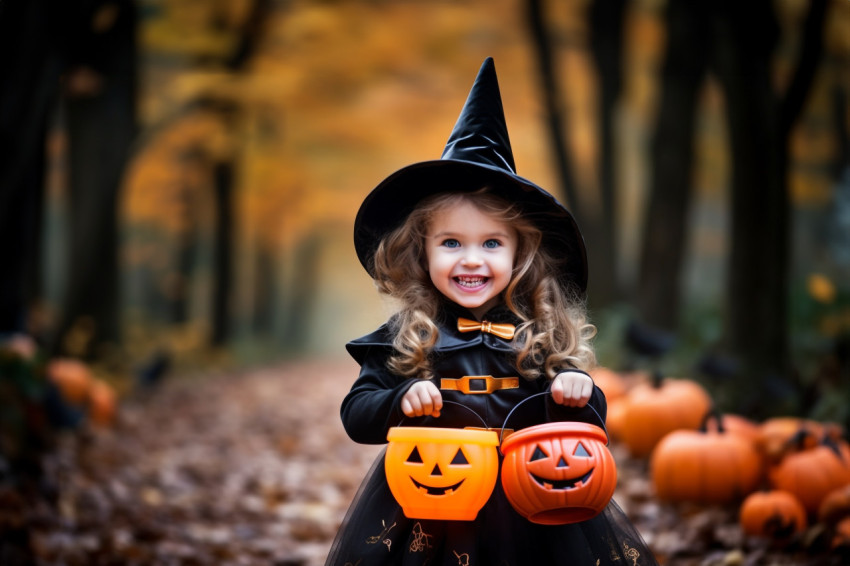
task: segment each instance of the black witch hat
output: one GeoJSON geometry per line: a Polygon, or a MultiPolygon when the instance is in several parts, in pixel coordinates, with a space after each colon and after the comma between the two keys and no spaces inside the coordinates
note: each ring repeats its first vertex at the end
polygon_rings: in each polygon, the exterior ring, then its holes
{"type": "Polygon", "coordinates": [[[354,241],[358,259],[372,276],[372,258],[380,240],[401,224],[418,203],[432,195],[449,192],[473,192],[487,185],[496,194],[519,206],[526,217],[543,231],[543,244],[558,261],[559,279],[564,284],[584,293],[587,282],[586,254],[582,235],[571,213],[553,196],[532,182],[517,175],[509,138],[493,58],[487,58],[482,65],[440,159],[416,163],[400,169],[385,179],[366,197],[359,210],[354,225],[354,241]]]}

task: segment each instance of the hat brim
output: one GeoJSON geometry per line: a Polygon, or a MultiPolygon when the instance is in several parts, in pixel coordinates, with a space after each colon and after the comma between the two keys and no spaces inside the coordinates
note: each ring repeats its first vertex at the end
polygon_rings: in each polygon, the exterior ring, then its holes
{"type": "Polygon", "coordinates": [[[574,286],[583,293],[587,284],[587,264],[585,247],[582,235],[572,214],[552,195],[532,182],[495,166],[462,160],[440,159],[412,164],[397,171],[380,183],[363,201],[354,222],[354,240],[356,252],[362,265],[373,276],[371,260],[381,239],[400,225],[421,201],[430,196],[447,192],[472,192],[489,185],[495,193],[520,207],[524,213],[543,233],[543,245],[556,259],[561,260],[558,277],[563,284],[574,286]]]}

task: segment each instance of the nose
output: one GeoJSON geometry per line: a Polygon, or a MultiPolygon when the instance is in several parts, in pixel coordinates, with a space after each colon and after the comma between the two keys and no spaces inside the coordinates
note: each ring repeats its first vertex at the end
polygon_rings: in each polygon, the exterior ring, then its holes
{"type": "Polygon", "coordinates": [[[469,267],[475,267],[480,266],[483,262],[478,251],[472,248],[468,248],[463,255],[461,259],[462,265],[469,267]]]}

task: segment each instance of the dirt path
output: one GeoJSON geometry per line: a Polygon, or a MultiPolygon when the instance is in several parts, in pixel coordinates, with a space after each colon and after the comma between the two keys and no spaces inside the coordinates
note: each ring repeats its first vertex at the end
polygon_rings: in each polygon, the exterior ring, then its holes
{"type": "Polygon", "coordinates": [[[30,535],[39,558],[49,564],[135,563],[140,564],[234,564],[321,565],[336,529],[356,488],[378,449],[356,445],[343,433],[338,414],[340,401],[357,373],[353,361],[300,363],[246,372],[240,375],[186,379],[169,383],[145,399],[129,400],[121,409],[120,421],[114,429],[94,434],[83,440],[68,436],[50,463],[49,475],[56,479],[58,513],[45,508],[34,520],[30,535]]]}

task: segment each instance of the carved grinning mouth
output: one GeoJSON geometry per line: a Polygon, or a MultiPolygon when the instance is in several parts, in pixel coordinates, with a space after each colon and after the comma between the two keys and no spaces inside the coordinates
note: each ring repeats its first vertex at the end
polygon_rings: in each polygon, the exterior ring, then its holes
{"type": "Polygon", "coordinates": [[[543,478],[532,473],[529,473],[535,481],[542,487],[546,489],[557,490],[562,490],[573,489],[586,483],[589,479],[594,470],[592,469],[581,477],[564,480],[554,480],[543,478]]]}
{"type": "Polygon", "coordinates": [[[445,487],[433,487],[425,485],[410,477],[410,478],[418,489],[421,489],[426,491],[428,495],[442,496],[450,494],[459,488],[465,480],[463,480],[453,485],[445,487]]]}

